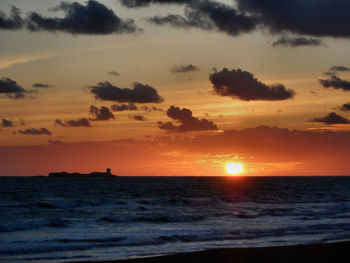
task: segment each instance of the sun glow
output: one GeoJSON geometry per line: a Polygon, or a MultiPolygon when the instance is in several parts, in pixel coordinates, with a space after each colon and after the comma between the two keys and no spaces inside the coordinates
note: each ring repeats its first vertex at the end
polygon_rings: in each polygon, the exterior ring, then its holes
{"type": "Polygon", "coordinates": [[[232,175],[236,175],[240,174],[244,172],[244,168],[242,164],[240,163],[228,162],[227,164],[226,162],[226,167],[225,167],[228,174],[232,175]]]}

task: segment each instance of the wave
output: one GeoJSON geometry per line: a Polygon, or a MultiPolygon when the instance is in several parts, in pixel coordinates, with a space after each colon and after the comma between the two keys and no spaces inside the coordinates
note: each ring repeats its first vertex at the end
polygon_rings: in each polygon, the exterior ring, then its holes
{"type": "Polygon", "coordinates": [[[28,230],[41,228],[42,227],[51,227],[56,228],[67,227],[69,226],[69,222],[68,220],[58,219],[40,219],[42,220],[23,221],[19,222],[15,222],[4,224],[0,224],[0,233],[3,232],[11,232],[28,230]]]}
{"type": "Polygon", "coordinates": [[[105,216],[101,218],[96,221],[101,221],[111,223],[119,223],[123,222],[119,219],[114,217],[111,217],[105,216]]]}
{"type": "Polygon", "coordinates": [[[46,260],[44,261],[53,260],[80,260],[84,259],[85,260],[91,258],[92,258],[92,256],[88,256],[81,255],[77,256],[55,256],[37,257],[26,257],[19,259],[22,261],[27,261],[27,260],[31,261],[36,260],[46,260]]]}
{"type": "Polygon", "coordinates": [[[175,234],[171,235],[161,234],[145,234],[137,236],[112,236],[93,238],[61,238],[50,240],[43,240],[27,242],[20,242],[14,243],[6,248],[0,248],[0,254],[6,255],[31,254],[50,253],[48,252],[79,251],[101,248],[156,246],[177,242],[183,243],[216,242],[231,240],[233,241],[240,240],[239,242],[246,242],[263,238],[266,239],[271,238],[275,240],[281,237],[296,236],[309,236],[316,235],[319,241],[325,241],[336,240],[340,238],[346,239],[348,236],[346,231],[350,231],[350,226],[346,223],[341,223],[332,225],[326,224],[318,224],[307,226],[299,226],[270,229],[256,229],[229,231],[211,231],[207,233],[203,233],[197,232],[193,234],[175,234]],[[335,229],[337,233],[334,234],[335,229]]]}
{"type": "Polygon", "coordinates": [[[38,202],[32,205],[35,207],[50,209],[62,209],[81,208],[90,208],[104,206],[112,206],[115,204],[121,204],[116,202],[115,203],[107,201],[98,200],[94,201],[72,200],[74,201],[64,201],[48,202],[50,201],[42,202],[38,202]]]}
{"type": "Polygon", "coordinates": [[[176,215],[159,215],[143,216],[133,219],[134,222],[144,222],[163,223],[177,223],[194,222],[203,220],[204,218],[203,216],[197,215],[187,214],[189,215],[183,214],[180,214],[176,215]]]}
{"type": "Polygon", "coordinates": [[[160,245],[165,243],[164,241],[156,239],[134,240],[130,240],[124,237],[106,237],[108,238],[76,239],[67,239],[45,240],[35,242],[27,243],[22,244],[18,246],[11,246],[7,248],[0,248],[0,255],[7,255],[30,254],[40,254],[54,252],[77,251],[82,251],[92,249],[103,248],[118,247],[137,246],[160,245]]]}
{"type": "Polygon", "coordinates": [[[153,215],[144,215],[137,217],[130,217],[126,218],[109,216],[105,216],[101,218],[100,218],[96,221],[101,221],[111,223],[129,223],[134,222],[143,223],[141,222],[148,223],[184,223],[195,222],[200,221],[205,219],[205,217],[204,216],[188,214],[168,215],[157,215],[151,214],[153,215]]]}
{"type": "Polygon", "coordinates": [[[54,239],[54,241],[62,243],[102,243],[107,242],[105,243],[112,242],[118,242],[127,238],[123,237],[110,237],[108,238],[96,238],[78,239],[54,239]]]}
{"type": "Polygon", "coordinates": [[[320,205],[316,203],[305,203],[299,206],[289,204],[285,204],[284,207],[280,206],[274,207],[265,206],[259,207],[255,203],[251,204],[244,206],[230,205],[229,207],[225,207],[222,212],[218,212],[213,214],[214,216],[219,217],[233,217],[245,219],[264,217],[284,217],[288,218],[293,217],[298,218],[304,220],[330,219],[345,219],[350,217],[350,206],[347,204],[324,204],[320,205]]]}
{"type": "Polygon", "coordinates": [[[68,209],[83,208],[106,207],[123,207],[129,203],[124,201],[106,200],[69,200],[63,199],[61,200],[51,200],[32,202],[21,201],[11,202],[0,204],[0,207],[9,208],[24,208],[33,209],[37,208],[42,209],[68,209]]]}

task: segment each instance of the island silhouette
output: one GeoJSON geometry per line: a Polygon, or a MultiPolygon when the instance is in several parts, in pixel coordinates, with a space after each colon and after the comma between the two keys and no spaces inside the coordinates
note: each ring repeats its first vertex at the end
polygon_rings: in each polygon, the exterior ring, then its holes
{"type": "Polygon", "coordinates": [[[79,177],[88,178],[98,178],[113,177],[117,177],[117,175],[113,175],[110,168],[108,168],[107,167],[106,172],[93,172],[86,174],[82,173],[78,173],[74,172],[75,173],[69,173],[65,171],[63,172],[52,172],[48,174],[48,177],[57,177],[74,178],[79,177]]]}

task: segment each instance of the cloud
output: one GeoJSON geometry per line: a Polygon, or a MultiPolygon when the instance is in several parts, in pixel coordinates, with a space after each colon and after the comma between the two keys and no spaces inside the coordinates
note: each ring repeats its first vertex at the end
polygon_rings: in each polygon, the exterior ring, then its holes
{"type": "Polygon", "coordinates": [[[65,145],[65,143],[63,141],[59,140],[48,140],[48,143],[52,145],[65,145]]]}
{"type": "Polygon", "coordinates": [[[18,130],[19,135],[20,134],[29,135],[52,135],[52,133],[46,128],[41,128],[35,129],[37,128],[30,128],[32,129],[18,130]]]}
{"type": "Polygon", "coordinates": [[[30,13],[26,21],[28,29],[32,31],[48,31],[52,32],[59,31],[74,34],[102,35],[115,33],[119,34],[124,33],[133,33],[139,30],[132,19],[128,19],[124,20],[117,16],[112,9],[110,9],[101,3],[93,0],[88,0],[85,5],[78,2],[72,2],[72,3],[64,1],[59,5],[51,10],[56,11],[62,11],[66,14],[63,18],[53,17],[54,18],[45,17],[35,12],[30,13]]]}
{"type": "Polygon", "coordinates": [[[10,16],[7,17],[1,10],[0,13],[0,29],[4,29],[9,30],[19,29],[23,27],[23,23],[24,23],[23,19],[21,17],[21,12],[18,8],[13,6],[11,10],[11,12],[10,16]]]}
{"type": "Polygon", "coordinates": [[[187,64],[189,65],[183,65],[175,66],[169,70],[171,71],[169,72],[176,73],[184,73],[189,72],[200,71],[199,68],[191,64],[187,64]]]}
{"type": "Polygon", "coordinates": [[[13,99],[17,99],[24,98],[29,91],[26,90],[18,84],[17,83],[16,81],[12,80],[9,78],[3,78],[1,79],[0,80],[0,95],[3,94],[7,97],[13,99]]]}
{"type": "Polygon", "coordinates": [[[173,27],[178,28],[186,29],[195,28],[207,31],[213,31],[216,29],[215,28],[211,21],[209,21],[203,17],[202,16],[196,17],[197,16],[187,18],[177,14],[169,14],[166,16],[158,16],[158,15],[147,19],[147,21],[153,24],[160,26],[168,25],[173,27]]]}
{"type": "Polygon", "coordinates": [[[53,87],[51,85],[43,83],[34,83],[32,86],[35,88],[48,88],[53,87]]]}
{"type": "Polygon", "coordinates": [[[133,89],[125,88],[121,88],[114,86],[107,81],[105,82],[101,82],[94,86],[90,87],[90,92],[95,95],[95,99],[115,101],[119,102],[140,103],[159,103],[163,101],[163,98],[159,96],[156,89],[146,84],[145,85],[137,82],[134,83],[133,89]]]}
{"type": "Polygon", "coordinates": [[[214,92],[222,96],[228,96],[242,100],[248,101],[253,100],[266,100],[270,101],[279,100],[284,100],[289,99],[294,97],[295,93],[292,89],[286,89],[283,84],[279,84],[267,85],[263,83],[256,79],[252,73],[239,69],[230,71],[225,68],[221,71],[215,72],[208,77],[213,84],[214,92]]]}
{"type": "Polygon", "coordinates": [[[314,122],[318,122],[328,124],[349,124],[350,122],[349,120],[339,115],[334,112],[332,112],[326,116],[319,118],[315,118],[310,121],[314,122]]]}
{"type": "Polygon", "coordinates": [[[192,0],[119,0],[120,3],[124,6],[129,8],[140,7],[145,7],[150,5],[151,4],[185,4],[191,1],[192,0]]]}
{"type": "Polygon", "coordinates": [[[122,104],[120,105],[114,104],[110,107],[112,111],[134,111],[138,110],[138,108],[135,104],[131,103],[127,104],[122,104]]]}
{"type": "Polygon", "coordinates": [[[350,71],[350,68],[343,66],[333,66],[329,68],[331,69],[329,70],[334,71],[350,71]]]}
{"type": "Polygon", "coordinates": [[[141,105],[141,110],[145,111],[146,112],[151,112],[152,111],[152,107],[150,107],[143,105],[142,107],[141,105]]]}
{"type": "Polygon", "coordinates": [[[292,0],[267,0],[263,1],[259,0],[237,0],[238,4],[238,9],[242,12],[248,13],[256,18],[259,24],[266,26],[274,33],[284,32],[288,31],[298,34],[323,37],[325,36],[338,37],[350,37],[349,25],[350,23],[350,2],[342,0],[322,0],[314,1],[292,0]]]}
{"type": "Polygon", "coordinates": [[[329,71],[322,73],[327,76],[332,76],[336,73],[329,71]]]}
{"type": "Polygon", "coordinates": [[[206,0],[208,1],[186,1],[185,13],[185,17],[174,14],[170,14],[164,17],[156,16],[148,19],[149,22],[158,25],[168,25],[187,29],[190,28],[196,28],[208,31],[216,31],[223,32],[231,36],[235,36],[244,33],[252,32],[256,27],[255,17],[251,17],[239,12],[232,7],[225,4],[214,1],[206,0]]]}
{"type": "Polygon", "coordinates": [[[290,38],[288,37],[281,37],[281,38],[274,42],[273,43],[272,45],[275,47],[280,46],[292,47],[309,46],[319,46],[323,43],[322,42],[320,39],[301,37],[290,38]]]}
{"type": "Polygon", "coordinates": [[[158,111],[163,112],[163,109],[158,107],[153,106],[152,109],[154,111],[158,111]]]}
{"type": "Polygon", "coordinates": [[[350,91],[350,82],[342,79],[333,74],[334,75],[330,75],[330,78],[326,79],[319,79],[319,81],[322,86],[326,88],[341,89],[344,91],[350,91]]]}
{"type": "Polygon", "coordinates": [[[171,106],[167,111],[167,116],[179,122],[180,123],[179,127],[170,122],[164,122],[158,121],[158,128],[171,132],[184,132],[188,131],[211,130],[217,130],[217,126],[213,122],[206,119],[205,118],[201,119],[192,116],[192,111],[186,108],[180,109],[179,107],[171,106]]]}
{"type": "Polygon", "coordinates": [[[73,120],[64,121],[57,119],[54,122],[54,123],[59,126],[66,127],[89,127],[91,126],[89,120],[85,118],[79,118],[81,119],[73,120]]]}
{"type": "Polygon", "coordinates": [[[91,104],[89,113],[95,117],[95,118],[90,120],[106,120],[115,119],[114,115],[113,114],[108,108],[103,106],[99,109],[96,106],[92,105],[91,104]]]}
{"type": "MultiPolygon", "coordinates": [[[[194,28],[209,31],[220,31],[232,36],[251,32],[257,28],[267,28],[272,34],[291,33],[313,37],[337,37],[350,38],[350,32],[348,26],[350,22],[350,2],[343,0],[323,0],[317,1],[287,0],[283,1],[275,0],[237,0],[233,6],[212,0],[119,0],[123,6],[130,8],[146,7],[152,4],[176,4],[185,6],[184,15],[172,14],[148,18],[149,22],[158,25],[168,25],[185,29],[194,28]]],[[[10,17],[0,12],[0,29],[19,29],[25,24],[30,31],[61,31],[74,34],[95,34],[132,33],[140,31],[132,19],[123,19],[116,15],[113,10],[94,0],[90,0],[83,4],[76,2],[64,2],[50,10],[57,11],[63,11],[65,17],[45,17],[36,12],[31,12],[26,19],[22,19],[18,8],[12,8],[10,17]]],[[[307,45],[318,45],[317,41],[307,41],[307,45]]]]}
{"type": "Polygon", "coordinates": [[[150,107],[143,105],[142,107],[141,105],[141,110],[148,112],[154,111],[158,111],[162,112],[163,110],[162,108],[154,107],[156,106],[150,107]]]}
{"type": "Polygon", "coordinates": [[[137,139],[91,142],[67,143],[63,146],[47,145],[7,146],[0,147],[1,170],[3,174],[14,175],[34,175],[44,173],[53,169],[62,170],[76,170],[78,166],[92,171],[95,167],[110,167],[121,175],[164,175],[164,168],[172,175],[184,175],[202,174],[198,171],[204,171],[203,175],[211,175],[222,172],[222,168],[228,160],[238,159],[245,163],[247,173],[251,172],[255,175],[281,175],[281,171],[285,175],[348,175],[350,171],[349,163],[350,147],[350,131],[324,131],[292,130],[281,128],[263,126],[241,130],[228,130],[218,133],[217,132],[187,136],[171,136],[165,135],[144,139],[137,139]],[[292,169],[286,169],[285,165],[291,163],[297,165],[292,169]],[[272,165],[279,170],[270,173],[268,169],[272,165]],[[21,156],[21,165],[18,165],[18,156],[21,156]],[[138,165],[134,164],[136,159],[138,165]],[[56,161],[59,155],[59,162],[56,161]]]}
{"type": "Polygon", "coordinates": [[[141,121],[145,121],[146,119],[144,116],[140,115],[131,115],[130,118],[136,120],[141,121]]]}
{"type": "Polygon", "coordinates": [[[350,111],[350,103],[346,103],[342,105],[341,110],[346,111],[350,111]]]}
{"type": "Polygon", "coordinates": [[[114,76],[121,76],[119,75],[121,74],[116,71],[112,71],[108,72],[109,75],[114,76]]]}
{"type": "MultiPolygon", "coordinates": [[[[159,25],[168,25],[187,29],[190,28],[196,28],[209,31],[220,31],[232,36],[250,32],[257,28],[267,28],[272,34],[278,34],[287,32],[301,35],[323,37],[339,37],[350,38],[350,32],[348,26],[350,23],[350,2],[342,0],[336,0],[332,1],[328,0],[313,1],[291,0],[280,1],[278,0],[237,0],[235,7],[224,4],[220,2],[208,0],[173,0],[169,1],[161,0],[119,0],[123,5],[130,8],[137,7],[144,7],[153,4],[185,4],[185,12],[184,16],[176,14],[170,14],[166,16],[155,16],[148,19],[149,22],[159,25]]],[[[311,40],[304,37],[299,37],[299,40],[291,41],[280,41],[281,45],[286,45],[294,47],[302,45],[312,45],[317,46],[321,44],[315,39],[311,40]]]]}
{"type": "Polygon", "coordinates": [[[2,127],[13,127],[14,125],[15,124],[11,121],[3,118],[2,121],[2,127]]]}

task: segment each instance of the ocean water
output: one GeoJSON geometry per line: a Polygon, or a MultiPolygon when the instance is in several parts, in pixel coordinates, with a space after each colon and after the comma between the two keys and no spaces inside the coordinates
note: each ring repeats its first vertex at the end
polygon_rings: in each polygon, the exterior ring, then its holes
{"type": "Polygon", "coordinates": [[[65,262],[132,258],[224,247],[252,247],[331,242],[350,240],[350,177],[207,177],[130,177],[93,179],[83,178],[18,178],[0,177],[0,262],[65,262]]]}

